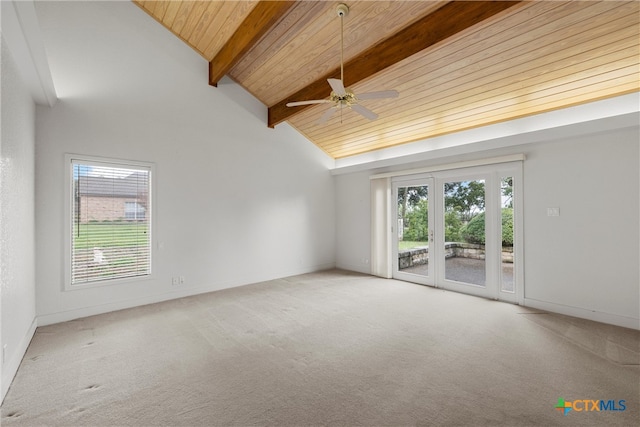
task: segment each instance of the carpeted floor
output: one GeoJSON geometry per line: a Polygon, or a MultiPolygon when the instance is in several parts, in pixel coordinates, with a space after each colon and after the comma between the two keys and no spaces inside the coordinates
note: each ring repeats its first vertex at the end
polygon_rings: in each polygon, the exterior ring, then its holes
{"type": "Polygon", "coordinates": [[[2,407],[2,426],[62,425],[67,426],[241,426],[264,425],[293,426],[322,425],[349,426],[458,425],[478,426],[637,425],[640,401],[639,332],[538,311],[413,284],[338,271],[327,271],[266,282],[77,320],[38,329],[2,407]],[[625,410],[580,411],[584,399],[611,401],[624,401],[625,410]],[[577,405],[565,415],[555,408],[559,398],[577,405]]]}

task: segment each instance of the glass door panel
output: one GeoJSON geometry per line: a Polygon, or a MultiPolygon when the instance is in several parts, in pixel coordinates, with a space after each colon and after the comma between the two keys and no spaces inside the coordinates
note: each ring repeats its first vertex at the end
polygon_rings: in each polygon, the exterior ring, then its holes
{"type": "Polygon", "coordinates": [[[444,253],[445,257],[444,268],[444,279],[450,281],[481,287],[485,287],[486,283],[485,231],[486,227],[485,208],[485,179],[457,181],[448,181],[444,183],[444,253]]]}
{"type": "Polygon", "coordinates": [[[399,183],[394,185],[394,193],[396,200],[395,231],[394,235],[395,245],[393,258],[394,266],[394,276],[406,280],[426,284],[433,284],[433,268],[432,255],[429,250],[430,242],[430,236],[433,236],[433,229],[430,220],[430,180],[426,179],[416,183],[399,183]]]}
{"type": "Polygon", "coordinates": [[[514,264],[515,260],[514,251],[514,214],[513,191],[513,176],[501,177],[501,235],[502,239],[501,250],[501,292],[515,293],[514,278],[514,264]]]}

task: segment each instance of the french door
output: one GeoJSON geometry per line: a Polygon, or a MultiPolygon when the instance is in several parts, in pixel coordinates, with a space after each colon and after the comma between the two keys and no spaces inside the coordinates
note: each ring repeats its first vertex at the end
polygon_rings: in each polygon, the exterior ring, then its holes
{"type": "Polygon", "coordinates": [[[435,276],[434,239],[435,235],[434,184],[433,178],[424,176],[416,176],[393,183],[393,200],[397,201],[394,216],[395,220],[392,232],[394,241],[392,258],[393,266],[393,277],[403,280],[433,286],[435,285],[435,276]]]}
{"type": "Polygon", "coordinates": [[[392,232],[393,249],[392,253],[393,277],[398,279],[504,301],[518,302],[521,292],[521,263],[519,235],[520,221],[516,195],[520,192],[521,167],[512,165],[493,165],[473,168],[443,171],[427,174],[396,177],[392,180],[393,219],[392,232]]]}

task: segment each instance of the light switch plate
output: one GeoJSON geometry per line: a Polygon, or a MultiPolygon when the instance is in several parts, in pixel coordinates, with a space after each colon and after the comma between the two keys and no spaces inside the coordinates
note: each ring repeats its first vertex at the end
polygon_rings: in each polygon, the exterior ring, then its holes
{"type": "Polygon", "coordinates": [[[547,210],[547,216],[552,217],[556,217],[560,215],[560,212],[559,207],[548,207],[547,210]]]}

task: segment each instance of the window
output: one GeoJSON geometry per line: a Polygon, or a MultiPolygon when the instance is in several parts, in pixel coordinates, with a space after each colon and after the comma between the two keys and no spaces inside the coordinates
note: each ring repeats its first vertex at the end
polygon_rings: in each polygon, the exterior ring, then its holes
{"type": "Polygon", "coordinates": [[[70,175],[69,244],[68,253],[70,257],[66,283],[73,288],[90,285],[104,284],[116,280],[146,277],[151,275],[151,184],[152,168],[150,164],[81,158],[74,156],[68,156],[70,175]]]}
{"type": "Polygon", "coordinates": [[[145,212],[146,210],[142,204],[138,202],[134,202],[127,201],[125,204],[125,219],[130,220],[144,220],[145,216],[145,212]]]}

